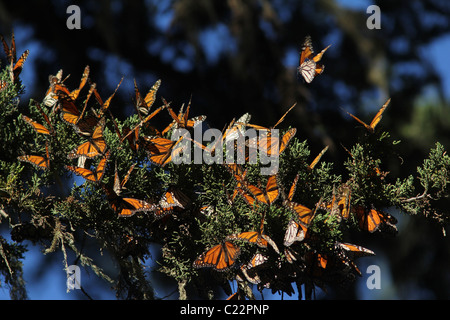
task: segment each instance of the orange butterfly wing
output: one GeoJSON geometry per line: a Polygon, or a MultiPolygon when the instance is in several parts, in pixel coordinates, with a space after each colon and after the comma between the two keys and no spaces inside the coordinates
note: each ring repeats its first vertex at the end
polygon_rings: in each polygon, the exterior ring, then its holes
{"type": "Polygon", "coordinates": [[[314,168],[320,160],[321,158],[328,149],[328,146],[326,146],[316,157],[313,161],[313,162],[306,168],[310,171],[314,169],[314,168]]]}
{"type": "Polygon", "coordinates": [[[66,166],[66,168],[81,176],[88,181],[94,182],[95,183],[99,183],[101,180],[105,172],[108,159],[110,155],[110,151],[108,151],[105,156],[101,159],[94,172],[88,169],[80,167],[70,166],[66,166]]]}
{"type": "Polygon", "coordinates": [[[36,168],[45,170],[49,169],[49,159],[45,157],[33,155],[23,155],[25,156],[20,156],[17,158],[21,161],[27,162],[35,166],[36,168]]]}
{"type": "Polygon", "coordinates": [[[29,54],[29,50],[26,50],[15,64],[12,71],[13,73],[13,78],[16,82],[23,68],[23,66],[29,54]]]}
{"type": "Polygon", "coordinates": [[[383,114],[385,110],[389,104],[391,99],[388,99],[386,102],[380,109],[373,119],[370,125],[371,130],[374,131],[376,125],[381,121],[382,117],[383,114]]]}
{"type": "Polygon", "coordinates": [[[36,168],[44,170],[48,170],[50,167],[50,160],[48,144],[46,142],[45,150],[46,148],[46,155],[44,158],[43,156],[29,155],[20,156],[19,155],[18,160],[29,163],[36,167],[36,168]]]}
{"type": "Polygon", "coordinates": [[[180,137],[178,141],[172,141],[172,140],[160,137],[150,139],[144,137],[145,144],[148,154],[149,160],[153,163],[162,167],[171,162],[172,160],[172,155],[176,153],[183,149],[174,148],[184,137],[180,137]]]}
{"type": "Polygon", "coordinates": [[[236,246],[232,243],[228,241],[226,241],[213,247],[204,253],[194,261],[193,266],[197,268],[204,267],[212,267],[218,271],[224,271],[229,269],[235,262],[240,253],[240,248],[236,246]]]}
{"type": "Polygon", "coordinates": [[[78,121],[81,114],[81,113],[78,109],[75,104],[72,100],[66,97],[61,99],[60,100],[61,107],[61,111],[60,115],[61,119],[67,123],[72,125],[76,125],[78,121]]]}
{"type": "Polygon", "coordinates": [[[367,231],[371,233],[375,232],[379,227],[382,221],[382,220],[381,216],[377,210],[373,209],[365,209],[367,208],[361,206],[357,206],[354,210],[358,219],[358,221],[360,229],[367,231]]]}
{"type": "Polygon", "coordinates": [[[128,217],[133,215],[137,212],[148,211],[152,211],[155,207],[145,201],[133,198],[124,198],[120,197],[111,203],[112,208],[117,212],[119,217],[128,217]]]}
{"type": "Polygon", "coordinates": [[[92,135],[88,140],[88,141],[82,144],[75,149],[70,153],[69,152],[68,158],[71,159],[76,158],[80,156],[84,156],[88,158],[93,158],[99,155],[104,153],[107,147],[106,143],[103,137],[103,122],[96,126],[92,135]]]}
{"type": "Polygon", "coordinates": [[[253,198],[260,202],[264,203],[268,205],[269,205],[275,202],[279,195],[279,190],[276,175],[273,175],[268,178],[268,180],[265,191],[262,190],[255,186],[249,184],[245,186],[247,187],[247,188],[253,196],[253,198]]]}
{"type": "Polygon", "coordinates": [[[164,194],[153,212],[156,218],[160,218],[177,210],[181,210],[186,208],[190,204],[190,200],[182,191],[172,185],[164,194]]]}
{"type": "Polygon", "coordinates": [[[310,36],[306,36],[304,42],[302,46],[300,57],[299,65],[302,65],[305,61],[307,59],[311,59],[311,58],[314,53],[314,51],[312,45],[312,41],[310,36]]]}
{"type": "Polygon", "coordinates": [[[23,120],[27,122],[28,124],[32,126],[34,130],[38,133],[49,135],[50,135],[50,130],[45,127],[44,125],[40,124],[28,117],[24,115],[22,115],[23,120]]]}
{"type": "Polygon", "coordinates": [[[388,99],[384,105],[382,106],[374,117],[369,126],[368,124],[367,124],[363,121],[359,119],[359,118],[348,112],[347,113],[353,118],[361,124],[371,133],[373,133],[375,130],[376,125],[381,121],[383,113],[389,104],[391,99],[388,99]]]}

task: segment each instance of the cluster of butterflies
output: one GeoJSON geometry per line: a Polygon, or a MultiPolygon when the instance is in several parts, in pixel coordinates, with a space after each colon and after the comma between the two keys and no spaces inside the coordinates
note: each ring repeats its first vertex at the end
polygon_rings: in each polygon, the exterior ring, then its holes
{"type": "MultiPolygon", "coordinates": [[[[95,83],[91,83],[89,79],[90,69],[88,65],[84,71],[78,88],[70,91],[64,83],[67,78],[63,79],[61,70],[56,74],[49,77],[50,85],[41,104],[35,104],[45,122],[42,124],[22,114],[22,119],[38,133],[50,137],[55,136],[55,129],[54,122],[58,118],[53,116],[57,114],[62,121],[72,127],[83,142],[67,154],[68,160],[76,160],[77,164],[64,165],[66,169],[84,178],[86,181],[100,185],[104,191],[111,207],[120,217],[128,217],[138,212],[152,212],[156,218],[161,218],[172,212],[185,209],[191,202],[185,194],[175,186],[171,186],[163,193],[158,201],[150,201],[123,196],[122,192],[135,166],[130,167],[125,177],[121,180],[118,175],[117,162],[114,171],[114,181],[112,186],[102,182],[104,175],[107,170],[111,151],[108,146],[103,135],[107,114],[111,118],[116,132],[121,142],[127,140],[131,149],[136,152],[141,148],[147,152],[148,160],[156,165],[164,166],[171,161],[172,151],[179,141],[173,141],[162,136],[173,127],[189,128],[193,126],[195,121],[203,120],[203,116],[188,120],[189,104],[185,112],[182,107],[179,114],[175,113],[168,102],[164,100],[164,105],[151,112],[150,110],[156,98],[156,94],[161,82],[157,81],[145,96],[141,95],[135,81],[136,107],[141,121],[133,128],[123,127],[121,131],[109,108],[112,99],[116,93],[122,81],[122,79],[110,97],[105,101],[101,98],[95,83]],[[149,128],[155,132],[155,136],[143,136],[139,134],[142,126],[147,125],[149,120],[159,113],[162,109],[167,109],[173,120],[161,133],[153,127],[149,128]],[[88,83],[90,88],[84,101],[80,102],[80,93],[88,83]],[[94,170],[88,160],[94,160],[99,159],[94,170]],[[89,104],[93,95],[95,100],[94,104],[89,104]],[[44,106],[48,107],[50,111],[45,112],[44,106]]],[[[24,155],[17,157],[21,161],[29,163],[41,170],[50,170],[52,153],[51,155],[49,144],[50,139],[46,139],[45,155],[24,155]]]]}
{"type": "MultiPolygon", "coordinates": [[[[65,84],[61,71],[49,77],[50,85],[41,104],[35,104],[45,122],[41,124],[23,114],[22,119],[39,134],[49,137],[55,136],[55,115],[72,128],[83,141],[67,155],[68,160],[77,160],[77,165],[65,165],[66,169],[82,177],[87,181],[101,186],[111,207],[119,217],[128,217],[138,212],[151,212],[158,219],[176,211],[182,211],[189,207],[192,201],[177,186],[171,186],[163,192],[159,200],[153,201],[125,197],[122,193],[135,165],[131,166],[123,179],[119,178],[116,162],[113,185],[102,182],[111,153],[103,135],[107,115],[111,119],[120,142],[126,141],[133,152],[145,150],[151,163],[163,167],[172,161],[172,155],[183,150],[180,143],[183,137],[176,141],[166,138],[167,133],[174,128],[191,129],[207,117],[201,116],[189,119],[190,101],[184,111],[184,104],[177,115],[168,102],[162,98],[162,105],[151,112],[161,81],[157,80],[145,96],[141,94],[135,81],[135,107],[140,122],[132,128],[123,126],[121,131],[110,110],[110,104],[122,81],[107,100],[102,99],[95,84],[89,80],[90,68],[86,66],[77,89],[69,90],[65,84]],[[167,110],[172,120],[161,132],[148,122],[163,110],[167,110]],[[94,169],[85,164],[96,158],[100,159],[94,169]],[[87,86],[88,90],[85,100],[81,101],[80,93],[87,86]],[[150,136],[142,135],[143,128],[154,134],[150,136]]],[[[285,271],[283,261],[295,266],[294,275],[304,274],[305,270],[315,277],[339,265],[347,267],[360,274],[353,259],[374,254],[371,250],[349,243],[336,242],[334,252],[318,252],[307,244],[318,236],[309,231],[319,209],[341,220],[347,220],[352,215],[356,218],[361,229],[374,232],[386,226],[395,229],[396,219],[389,214],[377,209],[351,205],[351,189],[345,188],[334,194],[330,203],[319,201],[314,208],[309,208],[293,200],[299,177],[296,176],[287,194],[275,174],[269,176],[265,187],[252,185],[247,179],[247,171],[240,164],[225,164],[237,185],[228,200],[232,203],[240,195],[252,210],[261,206],[275,205],[281,195],[281,205],[294,215],[285,227],[282,251],[264,230],[266,216],[262,214],[259,228],[227,236],[222,242],[203,252],[193,263],[195,268],[211,267],[220,272],[234,268],[239,271],[238,280],[246,279],[251,282],[275,290],[281,284],[291,283],[293,279],[282,280],[292,276],[292,271],[285,271]],[[238,261],[241,250],[239,241],[247,242],[276,253],[276,261],[271,261],[267,251],[256,251],[250,261],[238,261]],[[298,253],[295,245],[300,243],[311,249],[298,253]],[[271,268],[271,277],[267,271],[269,265],[275,265],[278,272],[271,268]]],[[[293,108],[295,103],[275,125],[269,128],[250,123],[250,115],[246,114],[226,127],[221,139],[207,146],[197,143],[202,148],[212,153],[217,152],[229,140],[244,134],[246,127],[267,131],[267,136],[254,142],[259,150],[264,150],[269,156],[272,152],[283,153],[296,132],[295,128],[288,129],[281,137],[271,135],[271,129],[276,128],[293,108]]],[[[298,72],[309,83],[325,69],[319,62],[329,46],[315,56],[310,37],[306,37],[301,54],[298,72]]],[[[10,63],[12,81],[16,81],[28,54],[28,50],[16,61],[14,38],[10,49],[2,37],[3,45],[10,63]]],[[[49,170],[52,156],[47,138],[45,148],[45,155],[22,155],[17,158],[42,170],[49,170]]],[[[369,125],[350,114],[372,134],[390,100],[388,100],[369,125]]],[[[307,168],[311,172],[329,147],[325,147],[307,168]]],[[[247,161],[251,143],[250,139],[242,146],[235,144],[235,149],[244,148],[247,161]]]]}
{"type": "MultiPolygon", "coordinates": [[[[29,54],[29,50],[27,50],[21,54],[18,60],[17,57],[15,39],[14,33],[12,33],[11,40],[11,45],[9,46],[5,39],[3,35],[0,34],[0,38],[2,42],[3,48],[7,58],[8,67],[10,79],[12,83],[17,83],[19,80],[19,76],[23,68],[23,66],[29,54]]],[[[0,91],[4,90],[8,86],[7,82],[2,80],[0,83],[0,91]]]]}
{"type": "MultiPolygon", "coordinates": [[[[299,175],[295,177],[287,195],[276,175],[269,176],[265,188],[253,185],[247,180],[247,172],[242,166],[235,164],[227,164],[228,169],[234,177],[236,184],[235,190],[229,198],[231,204],[239,194],[253,211],[262,205],[270,206],[274,204],[281,194],[283,207],[292,212],[294,216],[285,227],[285,235],[283,241],[283,250],[264,232],[265,214],[262,214],[260,226],[258,230],[243,232],[229,235],[220,243],[205,251],[194,261],[193,266],[197,268],[210,267],[218,271],[225,271],[235,268],[239,271],[235,279],[241,282],[244,278],[251,283],[256,284],[261,288],[270,288],[274,291],[281,290],[288,293],[293,292],[291,283],[295,278],[308,286],[311,279],[318,279],[329,272],[335,272],[336,268],[348,268],[360,276],[361,273],[353,260],[360,257],[374,255],[374,252],[364,247],[349,243],[335,242],[334,252],[319,252],[309,245],[309,241],[315,242],[317,236],[308,230],[318,210],[324,210],[341,221],[346,221],[352,216],[356,219],[360,229],[372,233],[376,231],[385,231],[396,233],[396,218],[384,211],[359,205],[351,206],[351,189],[345,185],[336,193],[333,187],[332,199],[329,203],[325,203],[320,200],[314,209],[309,208],[293,200],[298,181],[299,175]],[[238,261],[241,251],[239,240],[255,244],[257,248],[269,249],[276,253],[275,257],[260,250],[256,251],[249,261],[238,261]],[[293,248],[294,243],[304,244],[307,250],[300,253],[293,248]],[[286,268],[282,261],[287,261],[288,265],[296,268],[286,268]]],[[[383,114],[390,102],[389,98],[380,109],[369,124],[349,113],[348,114],[362,125],[370,133],[374,133],[377,125],[381,120],[383,114]]],[[[307,167],[307,171],[312,171],[327,150],[327,145],[307,167]]],[[[280,148],[280,153],[285,149],[295,131],[284,135],[280,148]]],[[[238,289],[229,299],[243,298],[238,289]]],[[[374,173],[380,176],[384,175],[379,168],[375,166],[374,173]]],[[[276,123],[275,128],[284,118],[286,114],[276,123]]],[[[261,127],[246,123],[246,125],[257,128],[261,127]]],[[[354,156],[347,150],[352,158],[354,156]]],[[[319,282],[314,281],[317,286],[319,282]]]]}
{"type": "MultiPolygon", "coordinates": [[[[319,209],[334,217],[339,221],[348,220],[351,215],[357,220],[360,229],[372,233],[385,227],[395,229],[396,219],[386,212],[372,208],[367,208],[360,205],[351,206],[351,189],[344,185],[338,193],[333,189],[332,199],[327,203],[320,200],[313,209],[294,201],[294,197],[299,179],[298,173],[286,195],[283,186],[277,175],[272,175],[267,178],[267,184],[263,187],[253,185],[247,179],[247,170],[237,164],[228,164],[227,168],[235,179],[235,189],[233,195],[229,195],[229,202],[233,204],[236,196],[240,195],[248,205],[250,210],[256,210],[262,212],[260,225],[257,229],[229,235],[218,244],[205,251],[193,262],[193,266],[197,268],[210,267],[218,271],[226,271],[232,269],[238,269],[236,279],[240,282],[244,279],[263,288],[270,288],[274,291],[281,290],[288,293],[293,291],[290,283],[296,279],[305,283],[312,279],[317,279],[330,272],[335,272],[336,268],[351,270],[360,276],[361,274],[354,260],[360,257],[374,255],[374,252],[364,247],[349,243],[336,242],[333,251],[321,252],[313,247],[318,235],[309,230],[319,209]],[[285,227],[282,251],[270,236],[264,232],[265,218],[267,207],[276,204],[281,195],[281,206],[294,214],[285,227]],[[256,250],[250,260],[238,261],[241,251],[242,241],[255,245],[256,250]],[[304,245],[303,248],[294,244],[304,245]],[[285,262],[291,267],[286,268],[285,262]]],[[[312,170],[326,151],[326,146],[306,169],[312,170]]]]}

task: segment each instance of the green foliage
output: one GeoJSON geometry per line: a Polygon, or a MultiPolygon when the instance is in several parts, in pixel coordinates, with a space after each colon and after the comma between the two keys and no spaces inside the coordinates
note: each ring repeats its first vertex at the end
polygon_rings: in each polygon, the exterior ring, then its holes
{"type": "MultiPolygon", "coordinates": [[[[5,69],[2,73],[2,80],[9,84],[0,94],[0,136],[2,140],[0,166],[0,222],[8,226],[12,241],[0,237],[0,273],[10,289],[12,298],[27,298],[22,276],[21,263],[26,247],[21,243],[26,240],[43,247],[45,255],[62,251],[64,267],[69,266],[69,250],[75,254],[77,263],[90,268],[99,276],[112,283],[119,298],[156,299],[144,262],[151,258],[150,247],[160,247],[157,270],[177,282],[180,298],[195,296],[214,298],[219,286],[230,293],[229,282],[236,280],[248,298],[253,298],[252,285],[256,281],[258,291],[268,286],[273,292],[294,293],[292,285],[305,286],[306,298],[311,298],[315,286],[323,287],[348,282],[358,271],[336,245],[347,239],[350,230],[367,233],[360,218],[351,209],[359,207],[381,211],[396,207],[406,214],[419,214],[438,222],[444,229],[448,223],[448,213],[439,206],[448,196],[450,158],[438,142],[417,172],[417,177],[395,178],[383,168],[386,163],[402,159],[395,150],[399,142],[391,139],[390,134],[379,129],[372,133],[363,132],[358,142],[348,150],[348,158],[344,163],[345,175],[337,175],[334,168],[340,165],[321,159],[312,169],[310,165],[314,159],[307,142],[294,137],[280,156],[277,177],[279,197],[268,205],[257,201],[251,206],[237,191],[238,181],[224,164],[167,163],[163,168],[149,162],[145,143],[140,139],[137,152],[122,137],[125,127],[133,128],[141,121],[136,114],[121,122],[107,114],[103,136],[111,153],[101,183],[79,180],[75,183],[65,165],[76,165],[76,160],[68,159],[66,155],[86,140],[70,125],[62,121],[54,108],[44,107],[55,132],[50,135],[37,134],[22,118],[16,101],[24,89],[19,85],[10,83],[5,69]],[[121,182],[132,165],[136,165],[122,191],[127,197],[142,199],[153,205],[153,209],[119,218],[104,190],[113,186],[116,171],[121,182]],[[209,249],[225,241],[230,241],[241,250],[234,263],[222,273],[209,268],[195,268],[192,263],[209,249]],[[301,204],[312,210],[314,217],[304,231],[304,239],[296,241],[290,246],[283,244],[291,219],[299,222],[299,215],[289,209],[289,201],[301,204]],[[176,186],[190,201],[188,206],[161,218],[152,213],[170,186],[176,186]],[[118,267],[118,274],[113,277],[104,272],[83,248],[86,238],[93,239],[91,246],[107,251],[118,267]],[[46,143],[50,151],[50,170],[40,170],[17,158],[23,155],[44,155],[46,143]],[[263,234],[276,245],[261,246],[236,237],[242,232],[259,231],[263,221],[263,234]],[[261,266],[250,268],[247,264],[257,252],[268,260],[261,266]],[[296,176],[297,187],[290,200],[285,199],[296,176]],[[339,203],[347,194],[350,206],[339,203]],[[344,216],[344,209],[349,210],[348,217],[344,216]]],[[[263,191],[269,178],[260,174],[260,162],[241,166],[247,173],[243,190],[249,185],[259,186],[263,191]]],[[[46,122],[33,99],[23,113],[38,122],[46,122]]],[[[101,157],[87,160],[87,168],[96,169],[101,157]]],[[[150,135],[155,129],[146,124],[141,127],[142,136],[150,135]]],[[[83,94],[76,105],[81,108],[87,101],[83,94]]],[[[377,227],[370,232],[383,233],[385,229],[377,227]]],[[[397,230],[393,222],[389,222],[391,230],[397,230]]],[[[102,107],[94,102],[92,109],[102,107]]]]}

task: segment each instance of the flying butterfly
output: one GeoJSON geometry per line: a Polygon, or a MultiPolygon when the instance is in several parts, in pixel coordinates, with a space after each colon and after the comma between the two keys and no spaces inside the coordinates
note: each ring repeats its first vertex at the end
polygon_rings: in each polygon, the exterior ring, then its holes
{"type": "Polygon", "coordinates": [[[217,245],[206,251],[195,260],[193,264],[195,268],[207,267],[211,267],[218,271],[225,271],[232,267],[240,253],[240,248],[229,241],[225,241],[217,245]]]}
{"type": "Polygon", "coordinates": [[[156,95],[159,88],[161,84],[161,80],[159,79],[158,79],[151,88],[148,92],[144,98],[140,93],[135,79],[134,82],[135,91],[136,103],[136,107],[138,111],[138,114],[141,118],[141,115],[146,116],[149,114],[150,110],[156,99],[156,95]]]}
{"type": "Polygon", "coordinates": [[[5,53],[10,64],[10,77],[12,82],[17,82],[17,81],[22,70],[25,62],[29,54],[29,49],[22,53],[22,54],[17,61],[15,38],[14,33],[12,33],[11,40],[11,47],[9,47],[2,34],[0,36],[3,46],[5,53]]]}
{"type": "Polygon", "coordinates": [[[311,83],[313,79],[324,71],[324,65],[319,62],[325,52],[331,45],[329,45],[318,54],[314,56],[314,51],[312,45],[312,41],[310,36],[306,36],[303,44],[302,49],[300,56],[299,66],[297,70],[298,74],[300,74],[307,83],[311,83]]]}
{"type": "Polygon", "coordinates": [[[18,156],[18,160],[30,163],[31,164],[38,169],[44,170],[48,170],[50,167],[50,158],[48,144],[47,141],[45,146],[46,152],[46,156],[28,155],[18,156]]]}
{"type": "Polygon", "coordinates": [[[85,180],[96,183],[100,183],[102,179],[106,169],[107,163],[108,160],[110,155],[110,151],[108,151],[105,155],[99,162],[95,170],[93,172],[92,170],[81,167],[71,166],[66,165],[65,167],[69,170],[80,176],[82,176],[85,180]]]}
{"type": "Polygon", "coordinates": [[[348,112],[347,113],[353,118],[365,127],[370,133],[374,133],[375,129],[375,128],[380,121],[381,121],[383,114],[385,110],[389,104],[391,99],[389,98],[385,103],[379,110],[372,120],[370,124],[367,124],[352,114],[348,112]]]}

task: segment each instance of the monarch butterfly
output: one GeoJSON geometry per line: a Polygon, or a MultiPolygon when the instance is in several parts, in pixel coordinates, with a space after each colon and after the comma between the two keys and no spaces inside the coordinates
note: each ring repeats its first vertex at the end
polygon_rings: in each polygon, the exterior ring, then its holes
{"type": "Polygon", "coordinates": [[[313,57],[314,51],[312,45],[311,36],[306,36],[302,47],[302,51],[300,54],[300,59],[298,68],[297,72],[302,75],[303,79],[309,84],[317,75],[322,73],[325,68],[324,64],[318,63],[322,58],[323,55],[331,45],[322,50],[319,54],[313,57]]]}
{"type": "Polygon", "coordinates": [[[85,105],[82,111],[77,108],[74,101],[66,97],[60,99],[61,111],[60,116],[63,121],[73,126],[73,127],[78,134],[82,136],[88,136],[92,135],[94,130],[100,119],[96,116],[90,113],[86,113],[87,102],[90,96],[94,90],[96,86],[91,86],[85,105]]]}
{"type": "Polygon", "coordinates": [[[38,169],[47,170],[50,168],[50,158],[48,145],[47,141],[45,147],[46,151],[46,155],[44,156],[28,155],[20,156],[19,155],[18,160],[30,163],[38,169]]]}
{"type": "Polygon", "coordinates": [[[386,225],[392,232],[397,232],[397,229],[394,224],[398,223],[397,222],[396,218],[387,213],[374,209],[369,209],[362,206],[357,206],[351,209],[356,215],[360,229],[371,232],[372,233],[378,230],[381,226],[386,225]]]}
{"type": "Polygon", "coordinates": [[[275,252],[279,253],[279,250],[275,242],[268,236],[264,234],[264,215],[261,220],[260,226],[260,230],[258,231],[253,231],[243,232],[239,234],[235,234],[228,236],[228,239],[240,239],[253,243],[257,244],[259,247],[263,248],[267,248],[268,244],[270,244],[275,251],[275,252]]]}
{"type": "Polygon", "coordinates": [[[83,156],[90,159],[95,157],[104,153],[107,147],[106,143],[103,136],[103,132],[105,121],[104,123],[104,117],[100,122],[95,128],[93,132],[91,137],[89,137],[87,141],[80,145],[69,153],[68,158],[71,159],[83,156]]]}
{"type": "Polygon", "coordinates": [[[297,259],[296,255],[298,255],[298,253],[293,250],[292,249],[292,248],[285,247],[284,250],[284,255],[289,264],[293,264],[297,259]]]}
{"type": "Polygon", "coordinates": [[[208,267],[212,267],[218,271],[224,271],[229,269],[235,262],[240,253],[240,248],[229,241],[225,241],[217,245],[206,251],[195,260],[193,264],[194,268],[208,267]]]}
{"type": "Polygon", "coordinates": [[[16,51],[15,38],[14,33],[12,33],[11,38],[11,47],[9,47],[9,46],[5,40],[3,35],[1,33],[0,36],[3,46],[4,51],[7,57],[8,62],[15,62],[17,57],[16,56],[16,51]]]}
{"type": "Polygon", "coordinates": [[[139,127],[135,129],[134,128],[133,134],[131,131],[129,127],[123,127],[122,129],[123,133],[126,137],[130,147],[134,152],[137,152],[139,150],[139,146],[140,146],[138,142],[140,129],[139,127]]]}
{"type": "Polygon", "coordinates": [[[336,244],[337,248],[342,249],[345,253],[345,255],[353,260],[354,259],[365,256],[372,256],[376,254],[373,251],[358,245],[347,243],[337,242],[336,244]]]}
{"type": "Polygon", "coordinates": [[[227,141],[232,140],[236,140],[239,136],[239,134],[243,136],[245,135],[245,127],[249,122],[252,116],[248,113],[246,113],[240,117],[237,121],[232,120],[225,131],[224,139],[222,139],[221,143],[223,143],[223,140],[227,141]]]}
{"type": "Polygon", "coordinates": [[[56,88],[56,84],[60,85],[69,77],[66,77],[63,81],[62,78],[63,71],[61,68],[57,73],[56,75],[49,75],[49,86],[42,102],[48,107],[54,107],[56,104],[58,100],[58,96],[56,88]]]}
{"type": "Polygon", "coordinates": [[[100,95],[95,86],[94,85],[93,92],[96,99],[96,100],[100,106],[100,108],[99,112],[96,113],[97,118],[102,118],[104,114],[109,108],[111,101],[115,95],[121,84],[123,80],[123,78],[121,78],[120,82],[119,82],[114,91],[104,103],[103,100],[100,95]]]}
{"type": "Polygon", "coordinates": [[[268,260],[268,257],[260,253],[255,253],[251,259],[248,263],[241,266],[241,270],[244,275],[249,282],[255,284],[259,284],[261,281],[256,269],[262,268],[259,266],[263,266],[268,260]]]}
{"type": "Polygon", "coordinates": [[[336,249],[339,251],[338,254],[344,264],[351,266],[361,277],[361,272],[354,262],[354,260],[360,257],[367,256],[372,256],[376,254],[374,252],[364,247],[348,243],[336,242],[336,249]]]}
{"type": "Polygon", "coordinates": [[[321,158],[328,149],[328,146],[326,146],[316,157],[311,164],[307,166],[308,171],[312,171],[317,164],[320,160],[321,158]]]}
{"type": "Polygon", "coordinates": [[[134,198],[122,197],[122,193],[124,186],[128,180],[131,173],[135,165],[132,165],[129,169],[127,173],[122,181],[120,181],[117,170],[117,166],[116,165],[114,183],[112,188],[102,183],[102,187],[106,194],[109,203],[113,211],[117,213],[119,217],[128,217],[133,215],[137,212],[148,211],[154,210],[155,206],[143,200],[136,199],[134,198]]]}
{"type": "Polygon", "coordinates": [[[148,92],[144,98],[142,98],[137,85],[136,80],[134,80],[135,94],[136,100],[136,104],[139,116],[141,117],[141,114],[145,116],[147,116],[150,110],[156,99],[156,95],[159,88],[161,84],[161,80],[159,79],[158,79],[151,88],[148,92]]]}
{"type": "Polygon", "coordinates": [[[265,153],[266,155],[271,156],[273,151],[274,150],[277,155],[280,155],[286,148],[291,139],[293,138],[296,133],[296,128],[291,128],[285,132],[281,139],[277,137],[273,137],[270,132],[265,136],[259,137],[258,142],[258,147],[260,151],[265,153]]]}
{"type": "Polygon", "coordinates": [[[11,47],[9,47],[2,34],[0,36],[3,46],[5,52],[9,63],[10,63],[10,77],[12,82],[16,82],[23,68],[23,66],[29,54],[29,49],[22,53],[22,54],[17,61],[16,51],[15,38],[14,33],[12,33],[11,40],[11,47]]]}
{"type": "Polygon", "coordinates": [[[238,124],[242,124],[256,129],[262,130],[266,130],[275,129],[279,124],[283,122],[288,113],[295,107],[297,103],[294,103],[284,114],[276,123],[276,124],[269,128],[258,125],[248,123],[239,123],[238,121],[238,124]]]}
{"type": "Polygon", "coordinates": [[[107,163],[108,160],[110,155],[110,151],[108,151],[98,164],[96,169],[94,171],[81,167],[69,166],[65,166],[68,170],[72,171],[76,174],[81,176],[88,181],[90,181],[96,183],[100,183],[105,172],[107,163]]]}
{"type": "Polygon", "coordinates": [[[255,201],[264,203],[269,205],[275,202],[280,194],[276,175],[271,175],[268,179],[265,190],[263,190],[253,185],[245,184],[245,188],[250,192],[250,194],[246,193],[243,189],[239,189],[245,200],[250,206],[254,205],[255,201]]]}
{"type": "Polygon", "coordinates": [[[174,186],[170,186],[163,195],[160,200],[158,204],[153,211],[152,211],[156,218],[161,218],[177,210],[181,210],[186,208],[190,203],[190,199],[178,188],[174,186]]]}
{"type": "Polygon", "coordinates": [[[172,155],[178,153],[176,152],[181,152],[181,148],[175,148],[179,142],[184,138],[182,136],[176,141],[160,137],[153,137],[151,138],[147,137],[143,137],[144,145],[147,151],[149,160],[154,164],[163,167],[172,161],[172,155]]]}
{"type": "Polygon", "coordinates": [[[346,186],[344,186],[344,190],[341,198],[338,203],[339,211],[340,209],[340,214],[343,219],[347,220],[350,214],[351,200],[351,189],[346,186]]]}
{"type": "Polygon", "coordinates": [[[148,115],[142,120],[131,130],[127,133],[121,138],[120,142],[122,142],[133,132],[134,132],[144,124],[146,123],[155,116],[162,110],[166,107],[164,105],[158,108],[150,114],[148,115]]]}
{"type": "MultiPolygon", "coordinates": [[[[316,206],[316,210],[312,210],[298,203],[292,201],[298,181],[299,175],[297,175],[294,180],[289,191],[288,196],[284,199],[283,203],[286,208],[297,214],[298,221],[303,227],[308,228],[311,222],[314,217],[317,210],[318,206],[316,206]]],[[[321,201],[318,202],[321,203],[321,201]]]]}
{"type": "Polygon", "coordinates": [[[75,89],[70,92],[66,86],[61,82],[54,83],[56,84],[55,85],[54,89],[60,99],[64,97],[70,99],[68,100],[76,101],[81,91],[84,87],[88,80],[89,75],[90,71],[90,67],[86,66],[83,72],[79,87],[75,89]]]}
{"type": "Polygon", "coordinates": [[[284,243],[283,241],[284,246],[288,247],[294,243],[294,242],[298,241],[300,242],[304,240],[307,229],[307,228],[302,225],[298,223],[293,219],[291,219],[288,224],[285,234],[284,239],[284,243]]]}
{"type": "Polygon", "coordinates": [[[191,119],[188,118],[189,113],[191,104],[191,99],[189,102],[185,112],[184,109],[184,103],[181,108],[178,115],[176,114],[164,98],[162,98],[165,106],[173,120],[171,124],[163,130],[162,134],[164,134],[168,131],[174,126],[177,128],[183,128],[187,129],[192,128],[199,122],[203,121],[207,118],[204,115],[195,117],[191,119]]]}
{"type": "Polygon", "coordinates": [[[244,184],[246,184],[246,180],[247,170],[244,170],[241,165],[237,164],[225,164],[225,165],[228,170],[234,177],[237,183],[232,196],[231,197],[231,202],[234,202],[235,198],[239,192],[239,189],[243,188],[244,184]]]}
{"type": "Polygon", "coordinates": [[[298,74],[301,74],[304,79],[307,83],[311,83],[314,78],[319,74],[323,72],[325,68],[323,64],[318,63],[322,57],[325,52],[331,45],[329,45],[324,49],[320,53],[313,57],[314,51],[312,45],[311,36],[306,36],[303,44],[301,53],[300,58],[298,70],[298,74]]]}
{"type": "Polygon", "coordinates": [[[369,125],[364,122],[355,116],[348,112],[347,113],[352,117],[366,128],[370,133],[374,133],[376,125],[381,121],[383,113],[389,104],[391,99],[389,98],[385,103],[379,110],[369,125]]]}
{"type": "Polygon", "coordinates": [[[128,181],[132,171],[134,170],[135,164],[132,165],[125,176],[122,181],[120,181],[117,168],[117,163],[116,161],[115,168],[115,174],[114,181],[113,190],[116,194],[120,196],[122,192],[127,181],[128,181]]]}
{"type": "Polygon", "coordinates": [[[30,125],[31,125],[36,132],[41,134],[50,135],[51,133],[50,129],[48,129],[43,125],[39,123],[24,115],[22,115],[22,119],[28,123],[30,125]]]}

